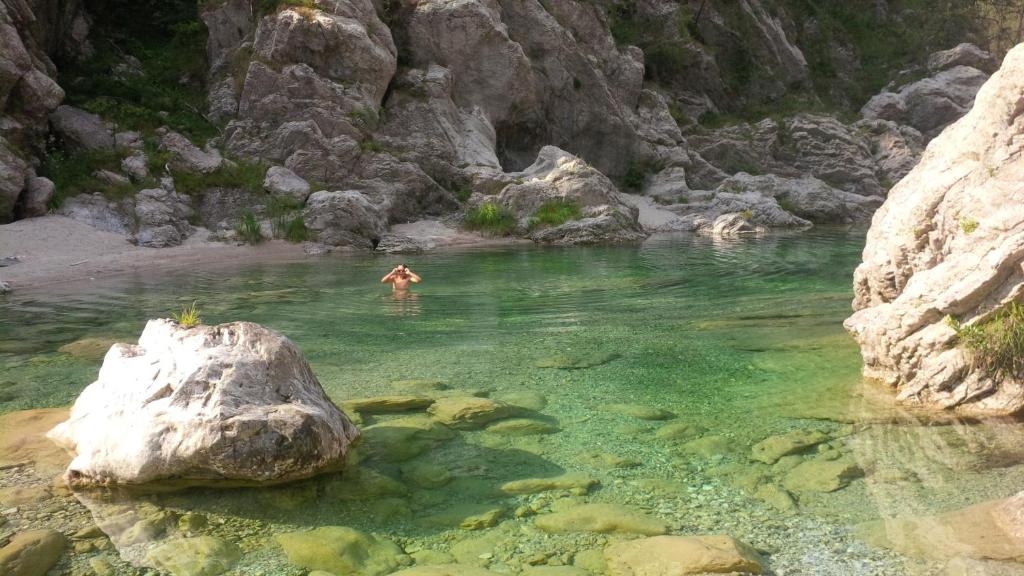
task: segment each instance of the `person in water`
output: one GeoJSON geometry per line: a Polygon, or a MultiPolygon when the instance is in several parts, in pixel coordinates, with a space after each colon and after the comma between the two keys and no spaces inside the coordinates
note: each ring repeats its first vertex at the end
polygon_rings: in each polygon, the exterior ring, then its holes
{"type": "Polygon", "coordinates": [[[406,291],[411,283],[419,283],[423,279],[418,275],[410,270],[405,264],[400,264],[381,279],[381,283],[391,283],[394,291],[406,291]]]}

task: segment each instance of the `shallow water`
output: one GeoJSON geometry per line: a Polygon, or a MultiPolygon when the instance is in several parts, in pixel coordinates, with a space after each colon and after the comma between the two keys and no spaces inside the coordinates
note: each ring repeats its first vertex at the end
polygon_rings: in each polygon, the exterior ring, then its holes
{"type": "MultiPolygon", "coordinates": [[[[541,393],[548,402],[539,415],[560,429],[555,434],[511,437],[484,431],[459,431],[453,439],[424,441],[421,454],[404,462],[371,436],[361,449],[363,479],[331,477],[265,490],[194,490],[158,496],[80,495],[76,500],[109,535],[127,509],[136,514],[200,512],[211,521],[199,530],[238,544],[244,553],[232,574],[304,574],[280,551],[275,534],[320,526],[347,526],[392,539],[419,559],[424,549],[453,554],[458,561],[514,574],[532,564],[572,564],[579,554],[623,537],[592,533],[546,534],[534,527],[535,516],[586,502],[621,503],[661,519],[677,534],[729,534],[761,549],[775,574],[875,574],[938,573],[948,558],[901,556],[859,533],[864,523],[886,517],[933,514],[1016,493],[1024,483],[1024,435],[1018,422],[933,422],[892,408],[887,394],[861,381],[859,352],[840,324],[850,311],[850,279],[863,245],[862,231],[828,230],[736,242],[667,235],[633,247],[499,249],[399,257],[333,256],[299,263],[112,279],[0,301],[0,413],[68,405],[94,377],[99,362],[57,350],[84,337],[132,341],[150,319],[197,300],[206,324],[248,319],[284,332],[302,349],[333,400],[397,393],[391,382],[410,379],[441,380],[450,387],[499,398],[525,391],[541,393]],[[858,477],[834,492],[793,491],[795,508],[773,506],[757,496],[759,487],[781,483],[787,471],[751,461],[751,447],[764,438],[798,429],[822,431],[830,438],[800,458],[839,457],[857,462],[858,477]],[[510,480],[566,473],[585,472],[602,483],[588,494],[557,492],[528,496],[504,496],[495,489],[510,480]],[[661,408],[701,430],[699,441],[657,439],[660,425],[604,408],[625,403],[661,408]],[[440,463],[455,480],[436,490],[402,485],[381,491],[375,472],[402,481],[403,467],[422,462],[440,463]],[[395,298],[378,278],[403,260],[425,279],[408,298],[395,298]],[[462,516],[500,510],[496,525],[470,531],[442,514],[458,505],[462,516]],[[572,371],[538,367],[538,361],[554,356],[608,361],[572,371]]],[[[157,542],[186,533],[170,528],[136,543],[118,542],[119,560],[109,549],[74,553],[62,563],[71,571],[102,555],[124,571],[157,542]]],[[[77,526],[75,513],[49,514],[53,502],[43,499],[9,515],[13,526],[77,526]]],[[[0,486],[26,485],[48,479],[19,469],[0,477],[0,486]]],[[[1016,565],[969,564],[970,574],[994,569],[1016,571],[1016,565]]]]}

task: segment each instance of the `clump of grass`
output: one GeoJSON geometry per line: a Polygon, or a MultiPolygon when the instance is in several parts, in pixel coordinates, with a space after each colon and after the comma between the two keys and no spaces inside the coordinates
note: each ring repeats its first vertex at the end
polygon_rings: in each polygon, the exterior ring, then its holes
{"type": "Polygon", "coordinates": [[[175,322],[180,326],[184,328],[191,328],[199,325],[202,321],[199,311],[197,307],[197,302],[195,300],[191,305],[183,308],[180,313],[176,313],[172,312],[171,315],[175,322]]]}
{"type": "Polygon", "coordinates": [[[959,226],[962,231],[966,234],[970,234],[974,232],[979,227],[979,223],[973,218],[966,217],[959,220],[959,226]]]}
{"type": "Polygon", "coordinates": [[[360,141],[360,148],[362,151],[369,152],[379,153],[384,151],[384,147],[381,143],[369,138],[360,141]]]}
{"type": "Polygon", "coordinates": [[[515,228],[516,222],[515,216],[507,209],[497,204],[488,202],[481,205],[469,211],[464,219],[464,226],[468,229],[500,236],[508,235],[515,228]]]}
{"type": "Polygon", "coordinates": [[[278,199],[271,202],[268,207],[274,238],[282,238],[290,242],[304,242],[312,238],[312,231],[306,226],[301,213],[302,204],[298,202],[278,199]]]}
{"type": "Polygon", "coordinates": [[[259,15],[264,15],[273,13],[288,8],[303,8],[311,10],[317,8],[316,0],[260,0],[257,4],[257,11],[259,15]]]}
{"type": "Polygon", "coordinates": [[[262,185],[267,169],[265,165],[246,161],[236,161],[233,166],[227,163],[215,172],[208,174],[201,174],[175,170],[173,174],[176,189],[183,194],[195,195],[210,188],[242,188],[253,191],[262,190],[262,185]]]}
{"type": "Polygon", "coordinates": [[[263,241],[264,237],[259,223],[252,212],[246,211],[243,215],[235,230],[243,240],[251,245],[255,245],[263,241]]]}
{"type": "Polygon", "coordinates": [[[754,214],[752,210],[746,209],[748,210],[744,210],[739,213],[742,218],[749,221],[750,220],[754,217],[754,214]]]}
{"type": "Polygon", "coordinates": [[[461,202],[465,202],[469,200],[473,193],[473,189],[471,185],[465,184],[466,185],[461,185],[454,188],[451,191],[456,198],[461,202]]]}
{"type": "Polygon", "coordinates": [[[581,209],[577,202],[563,200],[551,200],[542,204],[529,220],[529,229],[532,230],[541,227],[555,227],[571,220],[578,220],[581,216],[581,209]]]}
{"type": "Polygon", "coordinates": [[[1011,302],[983,321],[966,326],[951,316],[947,317],[946,322],[956,333],[957,343],[970,351],[974,367],[994,376],[1017,377],[1024,374],[1024,304],[1011,302]]]}

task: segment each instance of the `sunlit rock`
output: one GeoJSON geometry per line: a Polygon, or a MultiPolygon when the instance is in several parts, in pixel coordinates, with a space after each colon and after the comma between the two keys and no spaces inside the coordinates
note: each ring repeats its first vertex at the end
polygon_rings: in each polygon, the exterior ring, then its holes
{"type": "Polygon", "coordinates": [[[69,420],[53,428],[48,437],[75,455],[64,477],[70,485],[113,484],[139,484],[162,480],[199,484],[229,482],[275,483],[302,478],[343,467],[348,446],[359,436],[355,427],[327,398],[300,351],[286,337],[256,324],[243,322],[186,329],[166,319],[149,321],[137,345],[117,344],[108,353],[96,381],[85,389],[73,407],[69,420]]]}
{"type": "Polygon", "coordinates": [[[604,552],[610,576],[678,576],[711,573],[762,573],[764,561],[752,547],[728,536],[659,536],[614,544],[606,548],[604,552]]]}
{"type": "Polygon", "coordinates": [[[535,522],[537,527],[549,533],[578,532],[655,535],[665,534],[669,529],[662,520],[622,505],[601,503],[599,504],[585,504],[568,508],[568,509],[538,516],[535,522]]]}

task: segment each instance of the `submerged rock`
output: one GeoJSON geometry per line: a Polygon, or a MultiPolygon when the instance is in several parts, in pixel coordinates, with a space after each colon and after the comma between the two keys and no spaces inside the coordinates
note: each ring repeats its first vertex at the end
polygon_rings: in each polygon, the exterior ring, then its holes
{"type": "Polygon", "coordinates": [[[239,549],[233,544],[212,536],[199,536],[168,541],[149,551],[146,556],[146,564],[167,572],[175,576],[217,576],[231,569],[241,556],[239,549]]]}
{"type": "Polygon", "coordinates": [[[755,460],[769,464],[773,464],[783,457],[792,454],[803,451],[823,442],[829,438],[819,431],[807,430],[796,430],[785,434],[768,437],[752,447],[751,457],[755,460]]]}
{"type": "Polygon", "coordinates": [[[712,573],[743,573],[762,574],[764,561],[752,547],[728,536],[658,536],[614,544],[606,548],[604,553],[610,576],[679,576],[712,573]]]}
{"type": "Polygon", "coordinates": [[[617,353],[602,353],[600,352],[581,356],[575,356],[563,354],[558,354],[538,360],[535,365],[539,368],[552,368],[569,370],[590,368],[602,365],[622,357],[617,353]]]}
{"type": "Polygon", "coordinates": [[[505,511],[504,506],[489,504],[478,504],[469,503],[465,504],[458,504],[451,506],[442,512],[421,518],[418,522],[423,525],[449,528],[456,527],[468,530],[479,530],[495,526],[505,511]]]}
{"type": "Polygon", "coordinates": [[[655,535],[665,534],[669,527],[661,520],[622,505],[600,503],[598,504],[584,504],[561,511],[538,516],[535,521],[537,527],[549,533],[578,532],[655,535]]]}
{"type": "Polygon", "coordinates": [[[908,557],[942,561],[960,558],[1024,561],[1024,491],[1010,498],[986,502],[936,515],[913,518],[894,518],[875,521],[858,526],[854,531],[869,544],[888,548],[908,557]]]}
{"type": "Polygon", "coordinates": [[[428,409],[428,413],[440,423],[455,428],[469,429],[480,428],[492,421],[511,416],[518,412],[518,408],[490,399],[471,396],[455,396],[440,398],[428,409]]]}
{"type": "Polygon", "coordinates": [[[353,424],[329,401],[299,350],[283,335],[249,322],[184,328],[168,320],[151,320],[140,337],[138,345],[117,344],[108,352],[97,380],[83,391],[72,409],[69,420],[53,428],[48,437],[75,455],[64,477],[70,485],[111,484],[139,484],[163,480],[184,483],[272,483],[304,478],[343,467],[348,446],[360,435],[353,424]]]}
{"type": "Polygon", "coordinates": [[[59,347],[58,351],[69,355],[78,358],[92,362],[98,362],[102,360],[107,352],[113,345],[117,343],[117,339],[101,337],[85,337],[66,344],[59,347]]]}
{"type": "Polygon", "coordinates": [[[434,403],[434,399],[420,396],[399,396],[382,396],[347,400],[342,403],[343,408],[348,411],[365,413],[370,414],[404,412],[426,409],[434,403]]]}
{"type": "Polygon", "coordinates": [[[832,460],[819,458],[805,461],[788,472],[783,479],[782,484],[788,490],[795,492],[832,492],[848,486],[849,482],[864,475],[863,471],[852,458],[844,457],[832,460]]]}
{"type": "Polygon", "coordinates": [[[508,436],[522,436],[551,434],[559,431],[558,427],[547,422],[539,420],[526,418],[514,418],[495,423],[488,426],[485,430],[489,433],[508,436]]]}
{"type": "Polygon", "coordinates": [[[1011,49],[1001,68],[979,92],[973,110],[931,142],[920,164],[891,191],[887,201],[876,213],[854,281],[856,312],[844,324],[861,346],[865,376],[883,381],[897,390],[899,400],[933,407],[981,413],[1012,413],[1024,410],[1024,382],[1012,373],[989,367],[958,341],[956,325],[984,331],[985,322],[1018,300],[1024,277],[1019,263],[1024,256],[1024,212],[1021,208],[1019,184],[1024,178],[1024,128],[1018,112],[1024,105],[1024,45],[1011,49]]]}
{"type": "Polygon", "coordinates": [[[46,574],[60,559],[63,554],[66,543],[65,537],[61,533],[51,529],[41,529],[16,534],[6,546],[0,548],[0,574],[12,576],[41,576],[46,574]]]}
{"type": "Polygon", "coordinates": [[[549,478],[534,478],[511,481],[501,486],[500,490],[505,493],[518,495],[533,494],[555,490],[580,490],[585,492],[595,485],[599,484],[598,480],[588,475],[580,473],[568,473],[561,476],[549,478]]]}
{"type": "Polygon", "coordinates": [[[322,570],[334,574],[356,576],[382,576],[392,573],[401,566],[404,553],[400,547],[390,540],[373,536],[348,527],[328,526],[305,532],[291,532],[278,535],[276,539],[287,555],[291,563],[309,570],[322,570]]]}
{"type": "Polygon", "coordinates": [[[616,403],[618,404],[608,404],[600,406],[599,411],[608,413],[623,415],[644,420],[658,421],[671,419],[676,416],[669,411],[657,408],[635,404],[616,403]]]}
{"type": "Polygon", "coordinates": [[[395,572],[392,576],[500,576],[499,573],[473,566],[462,564],[439,564],[441,565],[419,566],[395,572]]]}

